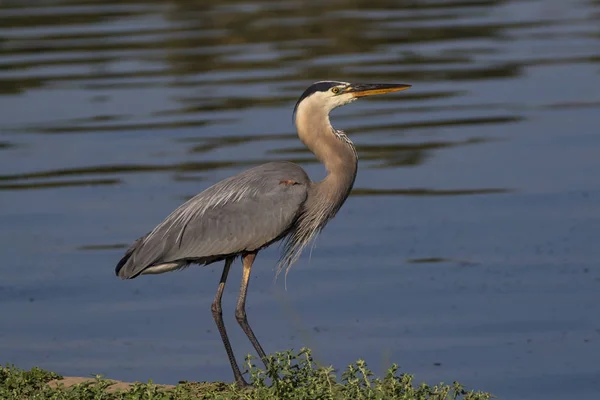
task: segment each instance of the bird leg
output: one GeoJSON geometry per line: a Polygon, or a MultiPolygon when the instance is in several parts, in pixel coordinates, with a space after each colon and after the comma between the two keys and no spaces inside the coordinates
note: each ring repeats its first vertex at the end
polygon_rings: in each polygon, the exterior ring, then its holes
{"type": "Polygon", "coordinates": [[[251,269],[257,253],[253,251],[252,253],[248,253],[242,256],[243,268],[243,272],[240,291],[236,308],[235,315],[236,319],[244,332],[250,341],[263,362],[266,368],[270,366],[266,355],[248,323],[245,308],[245,304],[251,269]]]}
{"type": "Polygon", "coordinates": [[[229,271],[234,258],[227,258],[224,267],[217,292],[211,307],[212,314],[220,334],[228,356],[234,376],[236,382],[238,386],[243,387],[248,386],[248,384],[243,378],[234,356],[227,334],[224,323],[223,323],[221,302],[222,296],[229,271]]]}

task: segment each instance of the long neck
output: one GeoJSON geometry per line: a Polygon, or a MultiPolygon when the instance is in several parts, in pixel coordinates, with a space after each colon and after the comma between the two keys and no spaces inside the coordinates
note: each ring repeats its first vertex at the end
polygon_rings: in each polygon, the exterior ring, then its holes
{"type": "Polygon", "coordinates": [[[296,122],[299,138],[315,155],[325,166],[328,173],[324,180],[312,183],[309,188],[308,195],[298,219],[286,239],[284,253],[279,264],[278,273],[285,268],[286,273],[301,253],[303,248],[322,230],[330,219],[334,217],[349,195],[355,180],[357,169],[357,154],[352,142],[341,132],[334,130],[329,121],[327,110],[302,102],[296,112],[296,122]]]}
{"type": "Polygon", "coordinates": [[[324,165],[327,170],[327,175],[323,181],[313,183],[314,195],[334,206],[332,211],[334,215],[348,196],[356,178],[358,158],[353,144],[343,133],[334,129],[329,121],[328,110],[305,103],[298,108],[296,116],[296,122],[299,138],[307,147],[324,165]]]}

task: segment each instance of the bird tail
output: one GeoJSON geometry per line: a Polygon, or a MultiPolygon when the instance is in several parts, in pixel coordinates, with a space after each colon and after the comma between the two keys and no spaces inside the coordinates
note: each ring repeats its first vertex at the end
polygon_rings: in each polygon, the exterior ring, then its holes
{"type": "Polygon", "coordinates": [[[115,273],[119,278],[124,279],[131,279],[136,277],[139,273],[131,272],[135,271],[132,265],[134,261],[132,257],[135,251],[142,243],[145,236],[136,240],[127,250],[125,254],[118,263],[115,269],[115,273]]]}

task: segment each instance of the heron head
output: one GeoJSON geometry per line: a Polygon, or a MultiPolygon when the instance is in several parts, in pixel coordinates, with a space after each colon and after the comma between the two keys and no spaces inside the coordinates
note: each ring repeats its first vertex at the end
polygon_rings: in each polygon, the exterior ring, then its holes
{"type": "Polygon", "coordinates": [[[358,98],[373,95],[394,92],[408,89],[412,85],[402,84],[354,84],[346,82],[332,81],[322,81],[314,83],[306,89],[297,102],[294,109],[294,115],[301,104],[309,104],[313,107],[319,107],[327,113],[336,108],[354,101],[358,98]]]}

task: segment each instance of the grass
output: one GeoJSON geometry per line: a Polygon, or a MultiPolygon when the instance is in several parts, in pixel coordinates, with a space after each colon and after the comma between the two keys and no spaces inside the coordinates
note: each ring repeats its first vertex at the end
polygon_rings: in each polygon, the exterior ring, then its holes
{"type": "Polygon", "coordinates": [[[246,360],[247,375],[253,387],[249,389],[239,389],[234,384],[216,383],[181,383],[174,387],[154,384],[150,381],[146,383],[135,383],[122,390],[114,390],[114,382],[98,376],[86,382],[67,387],[61,383],[62,377],[55,373],[36,368],[26,371],[12,366],[0,367],[0,399],[13,400],[195,400],[202,399],[289,400],[346,399],[360,400],[364,399],[375,400],[393,399],[412,400],[486,400],[494,397],[488,393],[468,391],[461,385],[455,382],[450,385],[442,384],[431,386],[425,384],[415,385],[411,375],[400,373],[397,365],[393,364],[382,378],[375,378],[362,359],[348,366],[338,379],[332,367],[323,367],[315,364],[309,349],[302,349],[298,354],[288,351],[270,356],[271,365],[266,371],[255,366],[253,357],[248,356],[246,360]]]}

